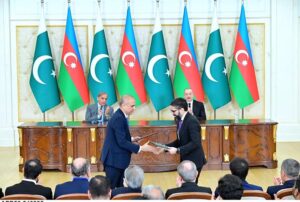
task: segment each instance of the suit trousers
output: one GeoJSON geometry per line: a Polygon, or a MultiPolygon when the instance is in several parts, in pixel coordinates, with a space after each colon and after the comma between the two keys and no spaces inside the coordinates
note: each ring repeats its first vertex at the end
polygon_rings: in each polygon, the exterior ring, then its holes
{"type": "Polygon", "coordinates": [[[126,170],[108,166],[106,165],[104,168],[105,174],[106,172],[106,176],[110,181],[111,185],[111,189],[118,188],[116,187],[121,187],[125,186],[123,185],[124,171],[126,170]]]}

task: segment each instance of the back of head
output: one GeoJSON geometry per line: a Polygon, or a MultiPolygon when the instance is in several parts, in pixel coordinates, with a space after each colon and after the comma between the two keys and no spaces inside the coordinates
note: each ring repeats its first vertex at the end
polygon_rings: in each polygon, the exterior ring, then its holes
{"type": "Polygon", "coordinates": [[[88,161],[84,158],[78,158],[74,159],[71,165],[71,169],[72,175],[77,177],[84,176],[88,176],[90,171],[90,165],[88,161]]]}
{"type": "Polygon", "coordinates": [[[119,104],[120,108],[121,106],[128,103],[130,101],[128,100],[134,99],[134,97],[130,95],[123,95],[120,99],[119,104]]]}
{"type": "Polygon", "coordinates": [[[182,98],[177,98],[173,100],[170,105],[176,107],[178,109],[183,108],[185,112],[186,110],[187,112],[188,106],[186,100],[182,98]]]}
{"type": "Polygon", "coordinates": [[[164,193],[159,186],[149,185],[144,187],[143,186],[142,192],[143,196],[145,199],[154,200],[163,200],[165,199],[164,194],[164,193]]]}
{"type": "Polygon", "coordinates": [[[218,185],[217,189],[219,192],[220,197],[225,200],[240,200],[243,194],[243,189],[242,182],[239,177],[229,174],[227,174],[218,181],[218,185]]]}
{"type": "Polygon", "coordinates": [[[42,172],[42,168],[43,168],[41,163],[39,159],[30,159],[32,160],[28,160],[25,162],[24,169],[24,177],[27,179],[33,179],[35,180],[41,173],[42,172]]]}
{"type": "Polygon", "coordinates": [[[99,175],[96,176],[92,178],[91,179],[89,183],[89,193],[91,198],[94,199],[110,199],[111,195],[111,192],[110,183],[109,179],[103,176],[99,175]]]}
{"type": "Polygon", "coordinates": [[[144,172],[142,168],[138,166],[129,166],[125,171],[124,175],[126,184],[131,188],[137,188],[142,187],[142,186],[144,179],[144,172]]]}
{"type": "Polygon", "coordinates": [[[183,180],[183,181],[188,182],[195,182],[198,172],[196,166],[194,162],[188,160],[184,160],[178,165],[177,170],[178,173],[183,180]]]}
{"type": "Polygon", "coordinates": [[[288,178],[292,179],[296,179],[298,177],[300,169],[300,166],[298,161],[293,159],[285,159],[282,163],[281,167],[281,171],[283,171],[288,178]]]}
{"type": "Polygon", "coordinates": [[[241,180],[245,180],[248,174],[249,167],[247,162],[246,160],[242,158],[237,157],[235,158],[231,161],[229,165],[232,175],[238,176],[241,180]]]}

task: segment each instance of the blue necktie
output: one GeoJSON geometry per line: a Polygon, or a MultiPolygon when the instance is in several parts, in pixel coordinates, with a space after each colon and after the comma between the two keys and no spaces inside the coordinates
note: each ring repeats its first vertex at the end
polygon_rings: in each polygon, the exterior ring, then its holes
{"type": "Polygon", "coordinates": [[[179,138],[179,132],[181,128],[182,124],[183,121],[181,120],[179,120],[177,130],[178,140],[179,138]]]}

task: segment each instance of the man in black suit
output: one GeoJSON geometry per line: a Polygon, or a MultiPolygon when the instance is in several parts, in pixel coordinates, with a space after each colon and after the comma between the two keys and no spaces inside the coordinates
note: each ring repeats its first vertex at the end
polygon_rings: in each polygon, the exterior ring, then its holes
{"type": "Polygon", "coordinates": [[[142,191],[142,186],[144,179],[144,172],[142,168],[138,166],[134,165],[135,166],[130,166],[127,168],[126,169],[124,175],[124,181],[123,183],[124,187],[120,187],[112,190],[112,198],[117,195],[119,194],[130,193],[141,193],[142,191]]]}
{"type": "Polygon", "coordinates": [[[176,193],[187,192],[203,192],[211,194],[212,193],[211,189],[212,188],[199,186],[195,183],[198,172],[196,166],[192,161],[186,160],[181,162],[177,168],[178,175],[176,181],[177,188],[168,189],[165,195],[166,199],[172,194],[176,193]]]}
{"type": "Polygon", "coordinates": [[[188,106],[188,111],[198,119],[199,121],[206,120],[206,115],[204,106],[202,102],[197,101],[193,99],[194,97],[194,95],[192,89],[188,89],[190,88],[184,90],[184,97],[187,102],[188,106]]]}
{"type": "Polygon", "coordinates": [[[2,188],[0,188],[0,197],[1,199],[4,195],[2,191],[2,188]]]}
{"type": "Polygon", "coordinates": [[[151,151],[155,153],[156,149],[147,143],[141,146],[137,144],[131,143],[140,140],[140,137],[131,137],[127,118],[132,114],[135,108],[135,100],[132,96],[128,95],[124,95],[121,99],[119,103],[120,108],[115,112],[110,120],[109,120],[106,131],[106,136],[104,142],[101,156],[101,160],[103,164],[106,175],[110,180],[112,190],[116,187],[123,187],[124,171],[129,165],[131,158],[131,153],[138,153],[142,151],[151,151]]]}
{"type": "Polygon", "coordinates": [[[282,189],[291,188],[293,187],[297,178],[299,174],[300,169],[300,165],[298,161],[293,159],[286,159],[282,162],[281,169],[281,177],[278,177],[274,178],[274,186],[269,186],[267,189],[267,193],[272,197],[270,198],[274,199],[274,194],[275,194],[282,189]]]}
{"type": "Polygon", "coordinates": [[[171,154],[180,154],[180,161],[187,160],[194,162],[197,168],[198,172],[196,179],[196,184],[198,183],[198,179],[203,166],[206,162],[204,153],[201,142],[201,132],[199,122],[196,117],[190,114],[187,110],[187,103],[185,99],[181,98],[177,98],[173,100],[170,106],[170,110],[177,121],[177,139],[166,145],[170,148],[167,151],[171,154]]]}
{"type": "Polygon", "coordinates": [[[296,200],[300,200],[300,174],[296,180],[295,184],[293,188],[293,191],[292,192],[295,199],[296,200]]]}
{"type": "Polygon", "coordinates": [[[6,188],[5,193],[5,195],[20,194],[24,194],[41,195],[47,198],[48,199],[52,199],[52,192],[51,188],[42,186],[37,184],[39,180],[39,175],[41,174],[42,170],[42,166],[39,160],[37,159],[34,159],[26,161],[24,168],[24,179],[19,183],[12,186],[6,188]]]}

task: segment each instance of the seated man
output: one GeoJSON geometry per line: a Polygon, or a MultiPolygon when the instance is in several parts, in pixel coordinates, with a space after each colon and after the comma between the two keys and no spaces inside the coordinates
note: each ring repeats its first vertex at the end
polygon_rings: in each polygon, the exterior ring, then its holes
{"type": "Polygon", "coordinates": [[[283,161],[281,167],[281,177],[274,178],[274,186],[269,186],[267,189],[267,193],[272,197],[270,198],[274,199],[274,194],[278,192],[279,190],[293,187],[297,178],[299,174],[300,167],[299,162],[293,159],[287,159],[283,161]]]}
{"type": "Polygon", "coordinates": [[[293,192],[292,192],[295,199],[296,200],[300,200],[300,174],[297,179],[293,188],[293,192]]]}
{"type": "Polygon", "coordinates": [[[219,195],[217,198],[217,200],[240,200],[242,197],[243,193],[243,189],[242,182],[239,177],[229,174],[227,174],[218,181],[218,183],[217,190],[219,191],[219,195]]]}
{"type": "Polygon", "coordinates": [[[88,161],[86,159],[82,158],[77,158],[75,159],[74,159],[71,165],[71,171],[73,180],[60,184],[56,185],[54,197],[55,199],[60,196],[62,195],[74,193],[88,193],[89,181],[89,177],[91,176],[90,171],[90,165],[88,161]]]}
{"type": "Polygon", "coordinates": [[[120,187],[112,190],[112,198],[117,195],[119,194],[130,193],[140,193],[142,192],[141,188],[144,180],[144,172],[142,168],[138,166],[130,166],[125,170],[124,175],[124,183],[123,181],[124,187],[120,187]]]}
{"type": "Polygon", "coordinates": [[[0,188],[0,197],[1,199],[4,195],[2,191],[2,188],[0,188]]]}
{"type": "Polygon", "coordinates": [[[140,199],[153,200],[163,200],[165,199],[164,194],[161,188],[158,186],[150,185],[146,185],[148,186],[143,187],[142,192],[142,198],[140,199]]]}
{"type": "Polygon", "coordinates": [[[234,175],[238,177],[242,180],[242,183],[244,190],[259,190],[263,191],[262,187],[256,185],[250,184],[246,181],[246,176],[247,178],[249,168],[248,164],[246,160],[242,158],[236,157],[231,161],[229,165],[230,169],[232,175],[234,175]]]}
{"type": "Polygon", "coordinates": [[[179,164],[177,168],[178,176],[176,181],[177,187],[177,188],[168,189],[165,196],[166,200],[171,194],[183,192],[203,192],[211,194],[212,192],[210,188],[209,187],[205,187],[199,186],[195,183],[198,172],[196,166],[193,162],[188,160],[184,160],[179,164]]]}
{"type": "Polygon", "coordinates": [[[109,179],[103,176],[99,175],[96,176],[90,179],[89,186],[88,194],[90,199],[93,200],[110,200],[111,196],[111,187],[109,179]]]}
{"type": "Polygon", "coordinates": [[[114,111],[112,107],[111,107],[106,104],[108,97],[107,93],[102,92],[98,94],[97,98],[98,102],[94,104],[88,106],[86,111],[85,120],[85,121],[89,122],[93,124],[104,123],[102,122],[107,122],[113,114],[114,111]]]}
{"type": "Polygon", "coordinates": [[[41,195],[48,199],[52,199],[52,192],[51,188],[42,186],[37,184],[39,180],[39,175],[41,174],[42,170],[42,166],[39,160],[37,159],[33,159],[25,162],[24,169],[24,179],[19,183],[12,186],[6,188],[5,193],[6,197],[7,195],[18,194],[24,194],[41,195]]]}
{"type": "Polygon", "coordinates": [[[199,102],[193,99],[194,97],[194,95],[192,89],[188,88],[184,90],[184,97],[187,102],[188,106],[188,111],[198,119],[199,121],[206,120],[206,115],[204,106],[202,102],[199,102]]]}

